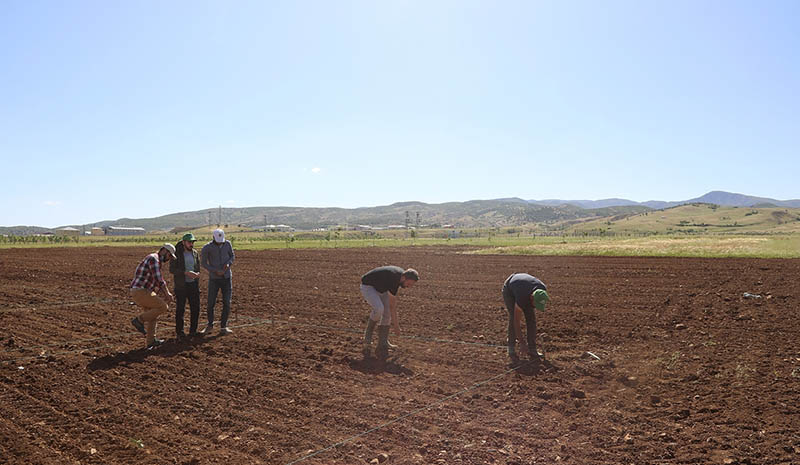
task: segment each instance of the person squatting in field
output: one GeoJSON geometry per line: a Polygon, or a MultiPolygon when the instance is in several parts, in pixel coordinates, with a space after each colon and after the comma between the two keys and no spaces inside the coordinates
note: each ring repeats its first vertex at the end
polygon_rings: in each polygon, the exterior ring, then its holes
{"type": "Polygon", "coordinates": [[[136,268],[134,278],[130,286],[130,294],[132,299],[136,304],[144,309],[143,313],[130,320],[133,326],[146,337],[146,348],[151,349],[165,342],[155,337],[157,317],[168,311],[168,302],[172,302],[173,296],[169,291],[168,286],[161,273],[161,264],[175,258],[175,247],[171,244],[164,244],[158,252],[147,255],[136,268]],[[157,294],[163,294],[165,301],[157,294]]]}
{"type": "Polygon", "coordinates": [[[231,267],[235,257],[231,242],[225,239],[224,230],[216,229],[212,232],[213,240],[204,245],[201,251],[201,265],[209,272],[207,315],[208,319],[206,328],[202,332],[209,335],[213,329],[214,313],[214,308],[219,291],[222,291],[223,308],[220,320],[220,335],[231,334],[232,330],[227,327],[231,307],[232,287],[232,280],[231,267]]]}
{"type": "Polygon", "coordinates": [[[420,279],[417,271],[410,268],[406,270],[396,266],[384,266],[373,269],[362,276],[360,290],[366,300],[372,308],[364,335],[363,355],[369,358],[371,351],[371,343],[376,325],[378,329],[378,342],[376,350],[376,356],[381,359],[385,359],[388,355],[388,348],[395,347],[388,342],[388,334],[391,326],[396,335],[400,333],[399,321],[397,315],[397,293],[400,287],[405,288],[410,288],[420,279]]]}
{"type": "Polygon", "coordinates": [[[171,261],[169,265],[169,271],[173,274],[174,290],[176,301],[175,324],[176,337],[180,339],[185,338],[184,327],[184,318],[186,302],[188,298],[190,310],[190,318],[189,335],[194,337],[197,333],[200,309],[199,279],[200,273],[200,261],[198,253],[193,247],[196,240],[192,233],[186,233],[176,245],[176,259],[171,261]]]}
{"type": "Polygon", "coordinates": [[[537,331],[534,307],[543,312],[545,308],[545,303],[549,301],[549,296],[546,291],[546,286],[542,281],[526,273],[512,273],[505,281],[502,288],[502,295],[509,315],[508,330],[508,353],[512,360],[516,361],[518,359],[515,346],[518,338],[520,343],[520,348],[523,353],[528,353],[532,360],[538,361],[541,356],[536,346],[536,339],[537,331]],[[526,322],[527,342],[521,338],[521,315],[524,315],[526,322]]]}

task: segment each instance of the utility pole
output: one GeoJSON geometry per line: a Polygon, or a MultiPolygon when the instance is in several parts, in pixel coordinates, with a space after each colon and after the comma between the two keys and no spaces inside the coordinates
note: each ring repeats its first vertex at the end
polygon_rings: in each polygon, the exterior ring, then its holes
{"type": "Polygon", "coordinates": [[[416,228],[419,229],[420,223],[420,214],[417,210],[416,215],[416,228]]]}
{"type": "Polygon", "coordinates": [[[266,233],[267,229],[267,216],[265,213],[264,218],[264,230],[266,233]]]}
{"type": "Polygon", "coordinates": [[[405,225],[406,229],[408,229],[410,225],[410,216],[409,211],[405,211],[405,225]]]}
{"type": "Polygon", "coordinates": [[[218,211],[218,221],[217,226],[220,227],[222,223],[222,211],[221,206],[220,204],[218,211]]]}

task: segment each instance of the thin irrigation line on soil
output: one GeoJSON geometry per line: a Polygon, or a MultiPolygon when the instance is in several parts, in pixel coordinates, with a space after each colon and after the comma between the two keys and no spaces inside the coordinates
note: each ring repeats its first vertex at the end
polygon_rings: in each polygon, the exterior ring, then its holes
{"type": "MultiPolygon", "coordinates": [[[[308,324],[289,321],[282,321],[270,319],[258,319],[254,317],[243,317],[254,321],[253,322],[229,326],[232,328],[238,328],[259,326],[272,324],[279,325],[298,326],[356,333],[361,333],[358,329],[321,325],[308,324]]],[[[116,347],[115,343],[107,345],[76,349],[50,353],[45,355],[36,355],[0,361],[0,363],[12,363],[71,354],[91,350],[96,350],[116,347]]],[[[29,350],[56,345],[60,346],[69,345],[130,335],[137,335],[131,331],[130,333],[119,333],[109,336],[80,340],[70,340],[49,345],[30,346],[7,349],[0,352],[7,352],[11,350],[29,350]]],[[[505,348],[506,346],[472,342],[470,341],[461,341],[410,335],[401,335],[400,337],[408,339],[414,339],[427,342],[444,343],[450,343],[495,348],[505,348]]]]}
{"type": "Polygon", "coordinates": [[[9,307],[0,309],[0,313],[8,313],[20,311],[34,311],[44,309],[76,306],[89,304],[114,302],[119,299],[113,298],[104,298],[102,299],[98,299],[82,301],[62,302],[51,304],[47,303],[40,305],[9,307]]]}
{"type": "Polygon", "coordinates": [[[421,407],[379,425],[356,434],[348,438],[308,454],[285,464],[286,465],[293,465],[300,462],[353,441],[368,434],[381,429],[415,415],[423,411],[428,410],[449,400],[459,396],[467,392],[480,388],[482,386],[533,363],[533,360],[520,364],[501,373],[484,380],[476,383],[455,393],[438,400],[426,406],[421,407]]]}
{"type": "MultiPolygon", "coordinates": [[[[297,322],[288,320],[260,319],[255,317],[241,316],[254,322],[237,325],[232,325],[231,328],[258,326],[271,324],[296,326],[332,330],[359,334],[363,331],[359,329],[297,322]]],[[[6,353],[12,351],[22,351],[57,346],[64,346],[109,339],[125,336],[132,333],[125,332],[94,338],[69,340],[55,343],[32,346],[13,347],[1,350],[0,353],[6,353]]],[[[433,337],[401,334],[394,337],[427,342],[456,344],[495,348],[506,348],[506,345],[445,339],[433,337]]],[[[36,355],[7,360],[0,360],[0,363],[13,363],[41,358],[45,358],[82,352],[89,350],[95,350],[116,347],[112,344],[107,345],[56,352],[45,355],[36,355]]],[[[671,330],[675,328],[650,325],[609,325],[604,328],[619,329],[639,329],[654,328],[664,330],[671,330]]],[[[719,329],[731,329],[730,327],[718,326],[698,326],[697,329],[706,330],[719,329]]],[[[749,328],[748,331],[765,332],[774,332],[774,330],[757,328],[749,328]]],[[[174,324],[163,322],[159,324],[165,328],[174,328],[174,324]]],[[[71,303],[59,306],[76,305],[80,303],[71,303]]],[[[781,332],[793,333],[790,329],[781,332]]],[[[596,324],[594,328],[601,328],[596,324]]]]}

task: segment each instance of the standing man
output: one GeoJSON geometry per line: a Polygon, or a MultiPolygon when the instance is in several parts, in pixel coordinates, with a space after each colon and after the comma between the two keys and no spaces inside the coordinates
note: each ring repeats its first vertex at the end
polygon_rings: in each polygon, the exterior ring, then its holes
{"type": "Polygon", "coordinates": [[[533,361],[538,361],[541,356],[536,347],[536,338],[537,332],[534,308],[544,312],[545,304],[549,299],[545,284],[537,278],[525,273],[513,273],[506,279],[502,288],[502,295],[509,314],[508,333],[508,353],[512,360],[518,360],[515,347],[518,338],[520,342],[520,348],[523,353],[527,352],[533,361]],[[526,321],[527,343],[521,338],[521,317],[523,313],[526,321]]]}
{"type": "Polygon", "coordinates": [[[189,336],[197,335],[200,307],[199,284],[200,258],[193,245],[196,240],[192,233],[188,233],[183,236],[181,241],[176,244],[176,259],[170,262],[169,269],[174,279],[174,291],[176,299],[175,328],[177,339],[185,338],[184,327],[184,321],[185,305],[188,298],[190,310],[190,323],[189,336]]]}
{"type": "Polygon", "coordinates": [[[213,329],[214,313],[214,308],[218,292],[222,290],[223,302],[223,308],[220,323],[220,335],[226,335],[233,332],[227,326],[231,303],[232,289],[232,281],[231,266],[234,260],[234,252],[231,243],[225,239],[224,230],[216,229],[212,232],[213,240],[205,245],[201,251],[201,264],[209,273],[207,314],[208,318],[207,326],[204,330],[203,334],[210,334],[213,329]]]}
{"type": "Polygon", "coordinates": [[[376,350],[376,356],[381,359],[385,359],[388,355],[389,344],[388,336],[390,324],[396,335],[400,333],[399,321],[397,317],[397,293],[399,288],[410,288],[420,279],[417,271],[410,268],[406,270],[396,266],[383,266],[372,270],[362,276],[360,289],[363,296],[372,308],[365,332],[364,339],[363,353],[366,358],[370,355],[373,332],[376,326],[378,327],[378,344],[376,350]]]}
{"type": "Polygon", "coordinates": [[[168,311],[168,303],[172,302],[173,298],[161,273],[161,264],[175,258],[175,247],[171,244],[164,244],[157,253],[148,254],[140,263],[136,269],[134,278],[130,286],[130,294],[132,299],[136,304],[144,309],[143,313],[133,318],[131,322],[135,328],[146,336],[146,348],[151,349],[162,344],[163,340],[155,338],[156,323],[157,317],[168,311]],[[158,294],[163,294],[165,301],[158,294]]]}

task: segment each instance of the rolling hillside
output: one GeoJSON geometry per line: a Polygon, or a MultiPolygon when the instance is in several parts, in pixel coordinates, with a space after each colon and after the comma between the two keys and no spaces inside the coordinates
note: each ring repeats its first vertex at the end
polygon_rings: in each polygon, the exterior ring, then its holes
{"type": "Polygon", "coordinates": [[[615,198],[596,200],[562,200],[558,199],[530,200],[528,202],[536,204],[553,206],[564,205],[572,205],[584,208],[599,208],[613,206],[645,206],[654,209],[663,209],[685,204],[698,203],[708,203],[723,206],[740,207],[763,206],[771,206],[795,208],[800,208],[800,199],[786,200],[778,200],[770,198],[752,196],[722,191],[712,191],[699,197],[681,201],[667,201],[653,200],[642,202],[637,202],[625,199],[615,198]]]}
{"type": "MultiPolygon", "coordinates": [[[[298,229],[309,229],[339,225],[355,225],[360,224],[374,226],[405,225],[407,211],[411,225],[416,224],[417,214],[421,225],[440,225],[451,224],[457,227],[471,228],[478,227],[497,227],[536,223],[550,223],[572,219],[604,217],[604,216],[635,213],[650,210],[646,207],[611,207],[600,209],[584,209],[573,206],[562,206],[554,207],[529,204],[519,199],[481,200],[435,204],[416,202],[403,202],[385,206],[350,209],[334,208],[272,207],[222,208],[222,224],[259,228],[266,224],[286,224],[298,229]]],[[[207,209],[198,211],[176,213],[155,218],[133,219],[124,218],[119,220],[99,222],[98,226],[115,225],[139,226],[149,230],[167,230],[177,227],[193,227],[217,223],[219,209],[207,209]]]]}
{"type": "Polygon", "coordinates": [[[640,233],[644,232],[665,234],[666,233],[715,233],[800,232],[800,208],[756,207],[723,207],[711,204],[696,203],[660,210],[656,210],[630,215],[622,215],[606,218],[575,222],[566,229],[570,232],[587,233],[609,232],[614,233],[640,233]]]}
{"type": "MultiPolygon", "coordinates": [[[[551,228],[582,232],[587,231],[710,232],[797,231],[799,200],[780,201],[772,199],[718,191],[712,191],[696,199],[680,202],[651,201],[639,203],[623,199],[583,200],[569,201],[555,199],[536,201],[513,198],[432,204],[420,202],[401,202],[385,206],[353,208],[259,207],[237,208],[222,208],[222,224],[232,227],[260,228],[268,224],[284,224],[302,230],[343,225],[365,225],[374,226],[405,225],[408,217],[409,225],[436,226],[451,225],[460,228],[480,228],[516,226],[535,223],[551,228]]],[[[93,226],[138,226],[150,231],[168,231],[174,228],[191,229],[218,223],[220,211],[217,207],[203,210],[182,212],[151,218],[123,218],[84,225],[68,225],[80,229],[93,226]]],[[[0,227],[0,234],[21,235],[39,234],[53,230],[34,226],[0,227]]]]}

